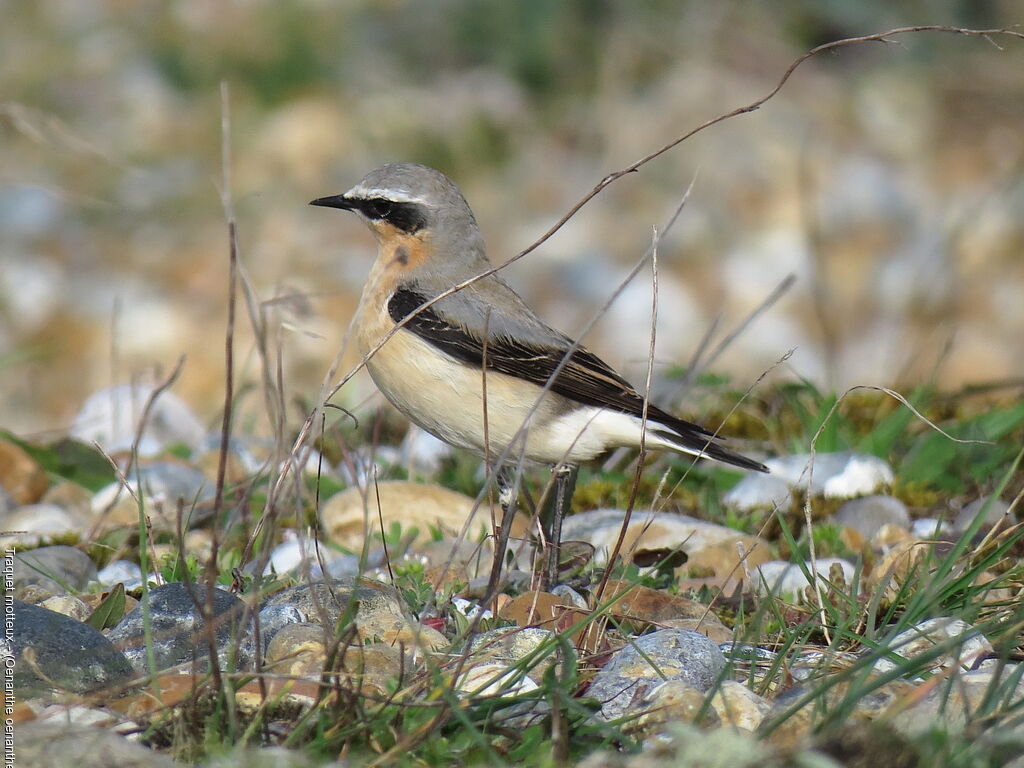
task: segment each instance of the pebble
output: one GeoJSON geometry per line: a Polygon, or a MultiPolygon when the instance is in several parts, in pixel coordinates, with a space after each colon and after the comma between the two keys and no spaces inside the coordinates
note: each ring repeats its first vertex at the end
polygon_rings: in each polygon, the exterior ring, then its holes
{"type": "MultiPolygon", "coordinates": [[[[886,524],[876,531],[866,545],[873,551],[884,553],[899,544],[914,538],[908,529],[894,524],[886,524]]],[[[865,551],[865,540],[853,529],[842,527],[840,531],[840,538],[846,547],[854,551],[865,551]]]]}
{"type": "MultiPolygon", "coordinates": [[[[850,682],[840,682],[821,693],[819,681],[806,686],[799,685],[784,691],[775,698],[766,719],[773,720],[787,712],[787,717],[768,737],[767,741],[778,748],[787,750],[802,745],[808,740],[816,722],[820,721],[822,712],[828,712],[840,706],[850,694],[850,682]]],[[[900,705],[911,700],[915,693],[915,685],[901,680],[894,680],[866,692],[858,692],[849,716],[849,721],[874,720],[885,715],[890,706],[896,705],[897,712],[900,705]]]]}
{"type": "Polygon", "coordinates": [[[877,661],[873,668],[876,673],[883,674],[912,662],[914,657],[929,651],[939,644],[958,638],[962,644],[934,659],[925,671],[936,673],[956,665],[965,670],[972,668],[982,657],[995,652],[991,643],[971,625],[956,617],[939,617],[926,620],[900,633],[888,643],[887,649],[909,661],[903,662],[882,658],[877,661]]]}
{"type": "Polygon", "coordinates": [[[705,635],[717,644],[726,643],[732,639],[732,633],[707,605],[681,596],[623,581],[611,580],[607,583],[601,602],[620,596],[608,609],[609,614],[632,625],[640,625],[644,630],[650,625],[663,628],[690,629],[705,635]]]}
{"type": "Polygon", "coordinates": [[[353,550],[359,550],[368,535],[379,539],[382,519],[385,532],[389,532],[396,523],[401,526],[403,534],[408,534],[411,528],[416,528],[415,542],[425,543],[431,541],[433,529],[448,535],[457,536],[473,514],[468,538],[475,539],[484,526],[490,524],[486,505],[477,506],[474,499],[437,485],[402,481],[387,481],[371,485],[366,491],[365,502],[362,489],[353,487],[334,495],[320,507],[321,530],[334,541],[353,550]]]}
{"type": "Polygon", "coordinates": [[[475,619],[479,614],[482,619],[493,619],[494,615],[492,611],[487,609],[483,609],[480,605],[464,598],[458,597],[451,597],[451,603],[454,609],[471,621],[475,619]]]}
{"type": "Polygon", "coordinates": [[[8,492],[0,485],[0,516],[5,517],[13,512],[17,508],[18,504],[8,492]]]}
{"type": "Polygon", "coordinates": [[[91,505],[93,515],[101,520],[103,530],[127,526],[138,526],[139,508],[136,498],[141,484],[146,515],[154,525],[166,530],[176,531],[179,503],[183,509],[182,527],[186,529],[203,519],[209,510],[202,507],[214,498],[215,489],[213,482],[207,479],[200,470],[183,464],[162,461],[143,465],[138,468],[138,477],[134,471],[128,480],[128,487],[119,481],[111,483],[98,491],[93,497],[91,505]]]}
{"type": "Polygon", "coordinates": [[[792,493],[790,484],[784,478],[771,474],[751,473],[746,475],[721,497],[723,505],[730,509],[742,512],[760,510],[789,509],[792,503],[792,493]]]}
{"type": "Polygon", "coordinates": [[[42,542],[52,540],[59,537],[73,537],[78,538],[87,527],[85,519],[55,505],[38,503],[18,507],[0,522],[0,530],[7,532],[0,540],[0,544],[5,548],[14,546],[20,549],[38,546],[42,542]]]}
{"type": "Polygon", "coordinates": [[[858,659],[853,653],[830,650],[806,650],[798,653],[789,661],[789,672],[794,680],[802,682],[810,680],[820,680],[828,676],[838,674],[852,667],[858,659]]]}
{"type": "Polygon", "coordinates": [[[40,502],[58,507],[70,513],[78,520],[89,520],[91,516],[91,506],[92,492],[80,485],[71,481],[59,480],[49,488],[40,500],[40,502]]]}
{"type": "Polygon", "coordinates": [[[910,529],[911,523],[909,513],[904,503],[895,497],[883,495],[873,495],[849,500],[842,504],[835,513],[834,520],[839,525],[851,528],[859,533],[865,540],[869,540],[886,525],[893,525],[905,530],[910,529]]]}
{"type": "MultiPolygon", "coordinates": [[[[327,567],[326,576],[335,580],[351,580],[357,578],[365,569],[361,564],[359,555],[350,555],[334,552],[332,557],[327,558],[325,562],[327,567]]],[[[370,549],[365,564],[365,568],[380,568],[386,565],[387,556],[383,548],[370,549]]],[[[310,568],[310,578],[319,578],[324,575],[317,576],[316,568],[310,568]]]]}
{"type": "MultiPolygon", "coordinates": [[[[499,584],[501,588],[512,593],[529,590],[533,579],[533,573],[513,568],[503,572],[499,584]]],[[[463,598],[481,600],[488,594],[489,578],[484,577],[471,580],[460,593],[463,598]]]]}
{"type": "Polygon", "coordinates": [[[400,649],[384,644],[377,643],[360,645],[352,644],[339,651],[338,672],[341,684],[350,689],[383,696],[388,694],[395,681],[400,681],[403,676],[407,679],[410,674],[417,671],[417,667],[409,663],[408,658],[400,649]]]}
{"type": "Polygon", "coordinates": [[[601,750],[593,752],[577,764],[577,768],[778,768],[784,765],[802,765],[835,768],[838,764],[830,760],[813,762],[809,760],[799,762],[775,760],[773,751],[758,739],[741,731],[729,728],[715,728],[703,730],[692,724],[677,721],[672,726],[669,734],[655,741],[646,743],[641,753],[631,754],[601,750]]]}
{"type": "Polygon", "coordinates": [[[512,731],[522,731],[531,726],[541,723],[550,712],[550,704],[541,698],[528,696],[540,687],[530,676],[523,675],[522,670],[515,666],[497,662],[484,662],[470,666],[462,672],[455,685],[455,691],[460,698],[472,698],[476,700],[496,696],[503,700],[513,697],[526,696],[525,700],[512,703],[502,701],[502,705],[492,707],[488,713],[488,720],[512,731]]]}
{"type": "Polygon", "coordinates": [[[15,689],[23,694],[33,694],[50,688],[52,682],[64,689],[78,693],[83,693],[121,683],[131,676],[132,668],[123,654],[101,633],[91,626],[45,608],[16,600],[5,602],[5,619],[13,622],[14,632],[9,650],[5,649],[4,655],[10,654],[15,660],[14,681],[15,689]],[[23,654],[29,648],[35,656],[34,664],[26,663],[23,654]],[[46,679],[37,674],[36,669],[41,670],[46,679]],[[8,613],[9,608],[13,608],[13,614],[8,613]]]}
{"type": "MultiPolygon", "coordinates": [[[[360,554],[345,554],[323,544],[317,549],[313,537],[308,534],[300,535],[286,528],[282,533],[282,541],[272,551],[263,571],[264,576],[295,576],[299,581],[322,580],[325,575],[332,580],[351,580],[362,574],[386,567],[389,554],[394,559],[394,552],[386,553],[383,547],[370,548],[364,562],[360,554]]],[[[261,560],[253,559],[246,567],[246,572],[253,574],[261,560]]]]}
{"type": "Polygon", "coordinates": [[[429,477],[435,476],[439,472],[444,461],[453,455],[454,450],[451,446],[418,427],[411,425],[401,445],[401,460],[404,465],[408,466],[429,477]]]}
{"type": "MultiPolygon", "coordinates": [[[[755,587],[761,595],[765,593],[781,596],[795,597],[801,602],[804,598],[804,591],[810,585],[803,568],[809,573],[816,572],[811,561],[806,561],[803,567],[786,561],[771,561],[755,567],[753,577],[755,587]]],[[[833,579],[830,575],[833,566],[840,567],[846,585],[851,584],[856,574],[854,565],[844,559],[829,557],[816,560],[816,571],[820,578],[819,587],[828,590],[828,583],[833,579]]]]}
{"type": "Polygon", "coordinates": [[[56,768],[180,768],[180,764],[165,755],[131,741],[111,730],[53,720],[53,721],[24,723],[17,728],[15,745],[18,766],[56,768]]]}
{"type": "Polygon", "coordinates": [[[267,631],[265,627],[280,621],[286,615],[290,615],[305,623],[325,624],[331,627],[335,626],[354,600],[357,604],[352,615],[357,619],[362,615],[382,613],[399,617],[403,616],[404,605],[396,590],[388,585],[362,578],[358,583],[353,580],[338,580],[297,585],[278,592],[264,600],[260,613],[261,629],[266,637],[267,631]]]}
{"type": "Polygon", "coordinates": [[[323,627],[317,624],[299,622],[290,624],[275,632],[272,639],[268,644],[264,656],[264,670],[273,674],[294,677],[307,677],[311,679],[319,679],[324,669],[328,638],[323,627]]]}
{"type": "Polygon", "coordinates": [[[95,580],[103,587],[112,587],[120,583],[124,585],[125,590],[131,590],[140,589],[142,585],[142,572],[140,567],[137,563],[127,560],[119,560],[109,564],[99,571],[95,580]]]}
{"type": "MultiPolygon", "coordinates": [[[[946,684],[931,686],[924,690],[923,694],[907,700],[908,705],[895,713],[891,719],[892,725],[900,732],[913,738],[933,730],[939,725],[947,732],[960,733],[969,722],[977,722],[978,714],[986,705],[996,711],[1019,707],[1020,703],[1024,698],[1024,683],[1020,681],[1021,665],[1011,663],[1002,669],[1002,675],[996,680],[992,669],[960,671],[946,684]]],[[[1007,730],[1007,724],[999,724],[998,729],[1007,730]]]]}
{"type": "Polygon", "coordinates": [[[560,584],[555,586],[550,590],[553,595],[582,610],[589,610],[589,606],[587,600],[578,592],[568,585],[560,584]]]}
{"type": "Polygon", "coordinates": [[[665,680],[683,680],[704,693],[710,689],[725,666],[726,660],[718,646],[702,634],[690,630],[664,629],[637,638],[614,653],[606,664],[596,675],[585,695],[602,703],[598,718],[605,720],[615,720],[635,710],[633,702],[641,700],[647,693],[665,680]]]}
{"type": "Polygon", "coordinates": [[[741,663],[773,662],[779,653],[773,650],[745,643],[721,643],[720,648],[725,656],[731,661],[741,663]]]}
{"type": "Polygon", "coordinates": [[[936,562],[944,556],[940,544],[910,538],[892,546],[877,559],[867,578],[865,588],[869,590],[883,589],[886,601],[896,598],[899,585],[925,563],[931,561],[936,562]]]}
{"type": "Polygon", "coordinates": [[[491,662],[474,665],[465,671],[460,677],[456,685],[457,692],[464,695],[481,696],[515,696],[536,690],[540,687],[528,676],[522,674],[521,670],[505,664],[491,662]]]}
{"type": "MultiPolygon", "coordinates": [[[[131,450],[143,412],[155,389],[147,384],[116,385],[97,391],[88,397],[76,416],[69,432],[71,437],[86,444],[98,443],[106,454],[111,454],[131,450]]],[[[205,436],[205,428],[187,405],[172,392],[165,390],[158,395],[152,405],[138,449],[140,456],[153,456],[176,444],[184,444],[195,452],[205,436]]]]}
{"type": "MultiPolygon", "coordinates": [[[[739,560],[738,548],[747,553],[769,550],[768,544],[763,540],[726,527],[688,516],[647,510],[637,510],[633,512],[621,552],[632,553],[643,550],[679,549],[692,559],[702,552],[713,548],[728,549],[734,553],[733,563],[739,560]]],[[[595,547],[595,561],[606,561],[618,537],[625,511],[614,509],[602,509],[575,514],[564,521],[562,531],[563,541],[585,541],[595,547]]]]}
{"type": "Polygon", "coordinates": [[[413,546],[412,554],[421,558],[427,567],[427,576],[434,585],[449,584],[453,582],[466,583],[475,579],[488,577],[493,558],[493,550],[488,541],[481,545],[469,540],[447,537],[439,540],[413,546]]]}
{"type": "MultiPolygon", "coordinates": [[[[1010,505],[998,498],[991,498],[990,504],[990,497],[982,497],[967,504],[956,517],[952,525],[955,531],[962,532],[967,530],[981,511],[982,507],[989,503],[982,526],[992,526],[1009,516],[1010,505]]],[[[1011,517],[1006,520],[1007,525],[1015,523],[1015,519],[1011,517]]]]}
{"type": "MultiPolygon", "coordinates": [[[[275,675],[305,678],[316,681],[320,680],[327,662],[328,646],[334,633],[327,634],[320,624],[300,623],[289,625],[277,633],[269,645],[264,660],[264,669],[275,675]]],[[[346,687],[366,693],[382,694],[386,692],[389,681],[397,678],[404,669],[407,673],[412,671],[412,665],[404,661],[400,650],[385,644],[350,645],[338,649],[334,667],[346,687]]]]}
{"type": "Polygon", "coordinates": [[[404,604],[393,587],[363,578],[357,584],[352,580],[340,580],[299,585],[284,590],[266,599],[260,610],[260,623],[261,637],[265,647],[283,627],[298,622],[334,627],[349,609],[361,640],[377,640],[389,645],[402,645],[421,651],[433,650],[448,645],[447,639],[435,630],[412,622],[405,614],[404,604]]]}
{"type": "Polygon", "coordinates": [[[81,599],[70,595],[55,595],[37,604],[41,607],[46,609],[66,616],[76,621],[83,622],[91,615],[92,611],[81,599]]]}
{"type": "Polygon", "coordinates": [[[723,680],[714,692],[710,702],[722,724],[730,725],[738,729],[754,732],[765,719],[772,707],[772,703],[741,683],[733,680],[723,680]]]}
{"type": "Polygon", "coordinates": [[[414,649],[418,652],[437,651],[450,645],[448,639],[437,630],[414,622],[400,613],[396,614],[388,608],[380,610],[359,610],[355,622],[360,640],[414,649]]]}
{"type": "Polygon", "coordinates": [[[286,604],[264,606],[258,613],[259,632],[263,651],[265,654],[269,645],[277,633],[290,625],[297,624],[312,623],[307,621],[307,616],[296,607],[286,604]]]}
{"type": "MultiPolygon", "coordinates": [[[[226,469],[229,475],[237,471],[239,481],[247,477],[264,471],[274,455],[274,443],[272,439],[247,435],[233,435],[228,441],[226,469]]],[[[205,435],[196,450],[197,463],[208,471],[214,477],[219,465],[222,435],[219,433],[210,433],[205,435]]]]}
{"type": "MultiPolygon", "coordinates": [[[[153,652],[157,669],[162,670],[182,664],[197,662],[200,670],[209,669],[209,648],[202,613],[207,601],[209,588],[201,583],[191,587],[203,608],[197,606],[184,583],[170,583],[151,589],[148,594],[153,652]]],[[[223,589],[213,588],[212,610],[218,662],[222,670],[242,670],[249,666],[254,656],[253,641],[249,632],[239,637],[245,607],[241,600],[223,589]]],[[[108,638],[122,649],[135,670],[144,674],[148,672],[148,665],[143,623],[144,601],[140,601],[109,633],[108,638]]]]}
{"type": "Polygon", "coordinates": [[[13,574],[15,588],[30,585],[36,585],[55,594],[83,590],[97,575],[96,566],[86,554],[70,546],[56,545],[16,553],[13,574]]]}
{"type": "Polygon", "coordinates": [[[911,528],[912,537],[923,540],[935,539],[954,532],[953,526],[949,522],[933,518],[921,518],[913,521],[911,528]]]}
{"type": "MultiPolygon", "coordinates": [[[[231,749],[230,754],[218,756],[202,764],[204,768],[346,768],[349,764],[336,761],[326,762],[319,758],[313,757],[303,751],[289,749],[278,746],[248,747],[231,749]]],[[[175,763],[176,768],[181,768],[180,763],[175,763]]]]}
{"type": "MultiPolygon", "coordinates": [[[[873,455],[848,452],[816,453],[813,457],[813,474],[811,478],[811,494],[833,498],[850,498],[874,493],[883,486],[891,485],[894,479],[893,471],[887,462],[873,455]]],[[[794,486],[806,487],[812,459],[811,454],[798,454],[770,459],[765,462],[771,472],[794,486]]]]}
{"type": "Polygon", "coordinates": [[[669,725],[679,723],[696,723],[704,727],[716,727],[719,723],[717,711],[709,706],[705,707],[705,694],[686,681],[678,679],[672,679],[661,683],[651,690],[638,701],[631,704],[631,709],[641,714],[623,724],[623,731],[638,738],[649,739],[669,736],[666,732],[669,725]]]}
{"type": "Polygon", "coordinates": [[[16,444],[8,440],[0,438],[0,486],[16,505],[32,504],[40,499],[48,487],[46,472],[26,451],[16,444]]]}
{"type": "MultiPolygon", "coordinates": [[[[31,700],[30,706],[37,710],[37,722],[67,724],[110,728],[120,733],[125,733],[123,726],[117,722],[118,718],[113,712],[101,709],[63,702],[59,702],[43,705],[42,699],[31,700]]],[[[138,727],[135,723],[128,722],[128,728],[138,727]]]]}
{"type": "MultiPolygon", "coordinates": [[[[530,657],[532,662],[527,670],[528,676],[537,683],[542,683],[545,672],[560,663],[560,646],[551,641],[557,636],[552,631],[537,627],[499,627],[483,633],[471,640],[468,648],[477,662],[495,662],[506,665],[516,665],[530,657]],[[535,653],[544,643],[548,644],[548,652],[535,653]]],[[[576,660],[574,653],[571,662],[575,664],[576,660]]]]}
{"type": "MultiPolygon", "coordinates": [[[[289,528],[281,532],[281,541],[271,552],[269,560],[264,569],[264,575],[283,575],[294,573],[311,578],[320,578],[323,574],[321,562],[330,569],[328,564],[339,557],[345,557],[329,547],[323,545],[319,546],[309,531],[299,533],[289,528]]],[[[352,557],[356,566],[358,570],[358,557],[352,557]]]]}

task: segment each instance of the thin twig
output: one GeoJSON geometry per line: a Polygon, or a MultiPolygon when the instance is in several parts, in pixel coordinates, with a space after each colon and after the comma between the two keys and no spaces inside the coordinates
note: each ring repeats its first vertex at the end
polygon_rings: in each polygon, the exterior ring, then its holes
{"type": "Polygon", "coordinates": [[[784,278],[769,294],[736,328],[723,338],[705,360],[699,362],[695,359],[692,365],[687,369],[675,390],[674,397],[678,397],[687,390],[690,385],[702,370],[709,369],[725,350],[761,315],[777,303],[790,289],[796,283],[796,276],[791,273],[784,278]]]}
{"type": "MultiPolygon", "coordinates": [[[[485,472],[489,476],[493,475],[495,470],[492,460],[490,446],[487,375],[489,346],[489,325],[491,314],[491,307],[487,306],[485,313],[482,337],[481,374],[484,459],[485,472]]],[[[493,500],[491,492],[492,484],[487,482],[488,496],[488,503],[491,513],[491,529],[495,542],[500,538],[500,533],[497,529],[493,500]]]]}
{"type": "MultiPolygon", "coordinates": [[[[595,595],[595,601],[600,603],[614,565],[617,560],[627,533],[638,493],[646,454],[646,430],[651,386],[655,354],[658,286],[657,279],[657,250],[661,235],[656,228],[651,246],[653,298],[649,353],[641,420],[641,436],[635,474],[630,490],[630,494],[621,526],[614,546],[609,555],[608,561],[595,595]]],[[[693,178],[676,209],[664,228],[665,233],[669,231],[678,219],[689,198],[696,178],[693,178]]]]}

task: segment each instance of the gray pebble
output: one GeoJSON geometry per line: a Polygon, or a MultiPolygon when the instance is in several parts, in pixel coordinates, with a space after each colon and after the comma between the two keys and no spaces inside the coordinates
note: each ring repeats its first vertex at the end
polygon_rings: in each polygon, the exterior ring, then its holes
{"type": "Polygon", "coordinates": [[[873,495],[846,501],[837,511],[834,518],[836,523],[854,530],[861,534],[865,540],[870,540],[884,525],[894,525],[906,530],[911,526],[910,516],[904,503],[896,498],[884,495],[873,495]]]}
{"type": "Polygon", "coordinates": [[[565,659],[560,646],[550,645],[551,652],[540,655],[533,655],[542,644],[549,643],[557,635],[549,630],[537,627],[516,628],[512,627],[499,627],[483,633],[472,640],[469,646],[475,658],[483,659],[513,666],[518,664],[528,657],[532,657],[532,663],[527,673],[535,682],[541,683],[547,670],[557,664],[567,661],[576,662],[574,653],[569,660],[565,659]]]}
{"type": "Polygon", "coordinates": [[[264,653],[275,635],[286,626],[293,624],[305,623],[305,617],[299,609],[291,605],[269,605],[259,611],[259,625],[260,637],[264,653]]]}
{"type": "Polygon", "coordinates": [[[98,572],[96,579],[102,587],[112,587],[118,584],[123,584],[126,590],[140,589],[142,585],[142,571],[138,564],[127,560],[120,560],[111,563],[98,572]]]}
{"type": "Polygon", "coordinates": [[[761,509],[789,509],[792,499],[791,484],[781,477],[775,475],[759,473],[750,473],[745,476],[723,496],[722,502],[728,508],[740,511],[751,511],[761,509]]]}
{"type": "MultiPolygon", "coordinates": [[[[155,662],[158,670],[196,661],[200,670],[209,669],[209,647],[201,610],[206,604],[208,587],[201,584],[191,585],[200,604],[196,605],[185,584],[171,583],[150,590],[148,597],[155,662]]],[[[218,659],[221,669],[245,669],[255,656],[250,632],[238,640],[244,609],[242,601],[225,590],[213,589],[212,612],[215,623],[215,636],[218,659]],[[232,653],[237,650],[236,654],[232,665],[232,653]]],[[[136,670],[143,673],[148,671],[143,621],[144,604],[140,602],[109,634],[109,639],[120,647],[136,670]]]]}
{"type": "MultiPolygon", "coordinates": [[[[905,697],[901,705],[893,714],[890,721],[895,730],[915,738],[940,728],[950,734],[959,734],[976,722],[981,711],[1010,711],[1019,706],[1024,694],[1024,686],[1020,676],[1021,670],[1018,664],[1009,663],[995,674],[996,669],[959,671],[951,682],[926,689],[919,695],[905,697]]],[[[1005,736],[1015,730],[1018,744],[1023,740],[1019,722],[1007,718],[993,728],[972,735],[972,741],[983,734],[998,732],[1005,736]]],[[[998,764],[1020,767],[1020,746],[1015,746],[1011,753],[1003,752],[1007,757],[1011,754],[1018,756],[1016,761],[998,764]]]]}
{"type": "Polygon", "coordinates": [[[101,633],[91,626],[38,606],[16,600],[5,604],[5,620],[13,622],[13,635],[10,646],[2,645],[3,656],[13,656],[15,662],[14,681],[15,689],[27,695],[51,688],[52,684],[77,693],[84,693],[122,682],[131,676],[132,669],[124,655],[101,633]],[[23,655],[28,648],[34,655],[34,662],[30,663],[23,655]]]}
{"type": "MultiPolygon", "coordinates": [[[[998,498],[982,497],[965,505],[954,521],[953,526],[956,531],[962,532],[967,530],[981,511],[982,507],[991,500],[988,507],[983,525],[991,526],[1003,519],[1009,511],[1009,504],[998,498]]],[[[1011,519],[1006,522],[1013,525],[1015,520],[1011,519]]]]}
{"type": "Polygon", "coordinates": [[[722,643],[718,646],[725,656],[729,659],[736,662],[772,662],[778,655],[777,651],[749,644],[741,643],[722,643]]]}
{"type": "Polygon", "coordinates": [[[829,498],[851,498],[876,492],[880,487],[893,483],[894,475],[888,463],[873,455],[848,452],[831,453],[801,454],[770,459],[765,462],[772,474],[785,480],[791,484],[806,488],[809,476],[811,481],[810,492],[815,495],[821,494],[829,498]]]}
{"type": "Polygon", "coordinates": [[[621,717],[629,711],[632,702],[641,700],[646,693],[668,679],[683,680],[704,693],[710,689],[725,666],[726,660],[718,646],[704,635],[690,630],[666,629],[639,637],[615,653],[605,666],[596,674],[585,696],[601,701],[600,719],[613,720],[621,717]]]}
{"type": "MultiPolygon", "coordinates": [[[[929,653],[937,645],[956,639],[960,644],[930,662],[932,666],[926,671],[938,673],[944,668],[954,668],[959,664],[961,668],[966,670],[994,652],[993,647],[986,637],[971,625],[956,617],[938,617],[923,621],[900,633],[889,641],[888,648],[900,658],[911,660],[920,655],[929,653]]],[[[881,658],[874,665],[874,671],[879,674],[887,673],[906,663],[891,658],[881,658]]]]}
{"type": "Polygon", "coordinates": [[[10,514],[5,516],[0,524],[4,531],[11,532],[3,539],[17,542],[17,549],[25,549],[36,546],[42,542],[60,537],[75,536],[81,533],[85,526],[79,516],[52,504],[39,503],[20,506],[10,514]]]}
{"type": "Polygon", "coordinates": [[[551,589],[551,593],[571,604],[583,610],[590,610],[586,599],[575,590],[569,586],[564,584],[559,584],[551,589]]]}
{"type": "MultiPolygon", "coordinates": [[[[219,755],[203,763],[204,768],[344,768],[345,764],[337,761],[325,762],[324,759],[312,756],[303,751],[277,746],[261,747],[241,747],[231,750],[230,754],[219,755]]],[[[180,763],[173,764],[180,768],[180,763]]]]}
{"type": "MultiPolygon", "coordinates": [[[[135,442],[137,426],[147,404],[155,391],[153,387],[144,384],[114,386],[93,393],[85,402],[76,417],[70,431],[71,437],[87,444],[95,441],[108,453],[129,450],[135,442]]],[[[155,455],[168,446],[183,443],[194,449],[203,439],[205,429],[189,407],[171,391],[163,391],[153,401],[138,449],[140,455],[155,455]]]]}
{"type": "Polygon", "coordinates": [[[18,504],[4,487],[0,486],[0,515],[5,517],[14,511],[18,506],[18,504]]]}
{"type": "Polygon", "coordinates": [[[14,572],[14,584],[15,588],[27,585],[37,585],[53,593],[74,592],[84,589],[89,582],[95,579],[97,573],[96,566],[86,554],[73,547],[57,545],[22,552],[15,555],[14,572]]]}
{"type": "Polygon", "coordinates": [[[949,533],[953,532],[952,526],[949,522],[935,518],[921,518],[913,521],[911,531],[915,538],[922,539],[933,539],[949,533]]]}
{"type": "Polygon", "coordinates": [[[110,730],[89,726],[49,721],[45,722],[30,722],[18,726],[15,738],[17,761],[18,766],[45,766],[49,768],[180,768],[180,764],[165,755],[131,741],[110,730]]]}
{"type": "MultiPolygon", "coordinates": [[[[752,573],[754,588],[760,593],[766,593],[804,600],[804,590],[810,583],[804,572],[804,568],[810,573],[815,573],[811,561],[806,561],[803,566],[785,561],[770,561],[757,566],[752,573]]],[[[828,589],[831,578],[830,573],[833,565],[837,565],[841,570],[847,585],[851,584],[856,574],[854,565],[843,559],[830,557],[816,559],[819,589],[828,589]]]]}
{"type": "Polygon", "coordinates": [[[353,580],[336,580],[336,581],[297,585],[272,595],[263,602],[261,612],[270,607],[289,606],[295,609],[303,622],[322,624],[324,620],[333,627],[355,601],[358,614],[382,612],[402,616],[402,602],[396,591],[387,585],[363,580],[357,587],[353,580]]]}

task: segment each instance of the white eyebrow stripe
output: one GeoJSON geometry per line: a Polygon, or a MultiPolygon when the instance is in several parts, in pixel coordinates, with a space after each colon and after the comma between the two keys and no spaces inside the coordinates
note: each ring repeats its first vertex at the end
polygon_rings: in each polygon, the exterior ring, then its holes
{"type": "Polygon", "coordinates": [[[425,204],[425,200],[402,191],[390,189],[376,188],[368,188],[358,184],[343,196],[348,198],[365,199],[379,198],[395,202],[402,203],[425,204]]]}

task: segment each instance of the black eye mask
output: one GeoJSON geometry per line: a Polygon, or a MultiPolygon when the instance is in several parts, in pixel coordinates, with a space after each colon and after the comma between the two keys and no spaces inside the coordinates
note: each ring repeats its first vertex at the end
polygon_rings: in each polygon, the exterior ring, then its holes
{"type": "Polygon", "coordinates": [[[412,234],[424,228],[427,223],[426,211],[422,205],[416,203],[398,202],[380,198],[374,198],[356,203],[359,210],[370,219],[386,221],[405,233],[412,234]]]}
{"type": "Polygon", "coordinates": [[[372,221],[385,221],[407,234],[413,234],[428,226],[428,212],[425,206],[419,203],[394,201],[383,197],[367,198],[351,197],[344,195],[335,195],[311,201],[311,205],[358,211],[372,221]]]}

